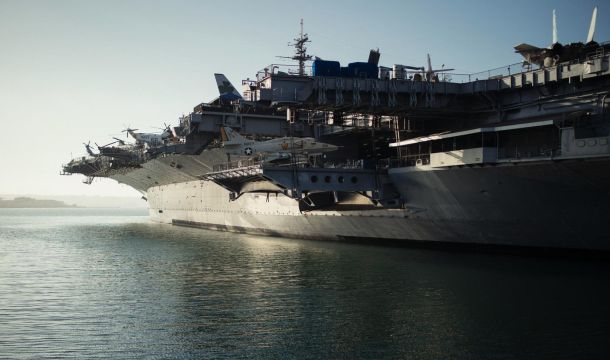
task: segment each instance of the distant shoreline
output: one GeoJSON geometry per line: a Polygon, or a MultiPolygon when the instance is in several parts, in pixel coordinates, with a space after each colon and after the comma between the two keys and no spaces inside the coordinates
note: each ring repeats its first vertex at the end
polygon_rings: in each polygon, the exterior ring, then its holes
{"type": "Polygon", "coordinates": [[[17,207],[34,208],[51,208],[55,207],[62,208],[137,208],[148,209],[148,203],[141,198],[133,197],[103,196],[67,195],[21,194],[0,194],[0,208],[13,208],[17,207]],[[11,204],[9,206],[7,200],[13,200],[19,198],[27,198],[37,200],[52,200],[57,202],[41,206],[40,203],[20,205],[18,206],[11,204]]]}
{"type": "Polygon", "coordinates": [[[35,199],[27,197],[16,197],[15,199],[9,200],[0,199],[0,208],[78,208],[78,206],[66,204],[65,202],[56,200],[43,200],[35,199]]]}

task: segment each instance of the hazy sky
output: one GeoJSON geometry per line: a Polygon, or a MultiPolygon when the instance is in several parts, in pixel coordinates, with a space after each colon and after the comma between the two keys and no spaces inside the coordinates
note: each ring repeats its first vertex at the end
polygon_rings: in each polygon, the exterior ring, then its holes
{"type": "Polygon", "coordinates": [[[610,41],[610,1],[604,1],[371,1],[222,1],[52,1],[0,0],[0,124],[4,134],[0,146],[0,193],[128,195],[139,196],[134,190],[110,180],[98,180],[91,185],[82,184],[83,176],[59,177],[61,164],[84,152],[83,142],[107,143],[127,125],[149,131],[165,122],[175,124],[179,115],[190,112],[194,106],[218,96],[212,73],[223,72],[236,84],[271,63],[281,62],[275,55],[291,55],[291,50],[286,45],[297,33],[301,16],[311,39],[310,53],[343,62],[366,61],[370,48],[381,48],[381,65],[404,64],[423,64],[428,51],[435,65],[443,63],[459,72],[474,72],[521,61],[511,48],[522,42],[545,47],[551,43],[551,11],[556,8],[560,42],[585,41],[593,6],[599,5],[596,41],[610,41]]]}

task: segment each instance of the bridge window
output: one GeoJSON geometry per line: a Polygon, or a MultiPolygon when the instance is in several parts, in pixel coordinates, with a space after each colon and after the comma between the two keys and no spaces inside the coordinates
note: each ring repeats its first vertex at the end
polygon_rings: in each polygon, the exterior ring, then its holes
{"type": "Polygon", "coordinates": [[[496,135],[494,134],[473,133],[475,134],[470,134],[461,136],[453,137],[437,140],[431,142],[431,152],[435,153],[438,152],[444,152],[476,148],[482,147],[485,141],[485,146],[495,146],[496,135]]]}

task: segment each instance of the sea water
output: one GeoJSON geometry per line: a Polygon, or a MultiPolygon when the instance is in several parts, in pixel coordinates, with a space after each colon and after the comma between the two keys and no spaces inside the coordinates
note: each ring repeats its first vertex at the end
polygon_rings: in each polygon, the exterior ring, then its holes
{"type": "Polygon", "coordinates": [[[357,245],[241,235],[150,223],[144,210],[98,209],[0,209],[0,358],[47,358],[310,359],[562,359],[610,358],[610,261],[585,259],[548,258],[357,245]]]}

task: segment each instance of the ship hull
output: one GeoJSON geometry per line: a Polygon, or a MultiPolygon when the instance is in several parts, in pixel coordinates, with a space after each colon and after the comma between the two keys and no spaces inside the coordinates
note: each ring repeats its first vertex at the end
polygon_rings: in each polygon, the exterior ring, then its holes
{"type": "Polygon", "coordinates": [[[150,216],[153,221],[218,230],[254,234],[321,240],[364,240],[375,243],[394,242],[427,245],[448,245],[503,246],[559,249],[610,250],[610,235],[606,228],[606,221],[610,212],[610,158],[577,160],[549,161],[491,166],[436,169],[395,168],[390,170],[390,177],[406,202],[405,209],[378,209],[342,211],[330,210],[300,211],[297,201],[281,194],[244,194],[236,200],[230,201],[228,191],[212,182],[199,180],[158,186],[148,189],[150,216]]]}
{"type": "Polygon", "coordinates": [[[550,248],[610,250],[610,233],[607,228],[610,211],[610,157],[596,158],[550,161],[538,161],[433,170],[428,169],[420,170],[415,167],[392,169],[389,174],[395,185],[411,207],[421,209],[422,217],[432,220],[450,232],[454,238],[479,243],[550,248]],[[461,224],[475,224],[474,228],[466,227],[461,224]]]}

